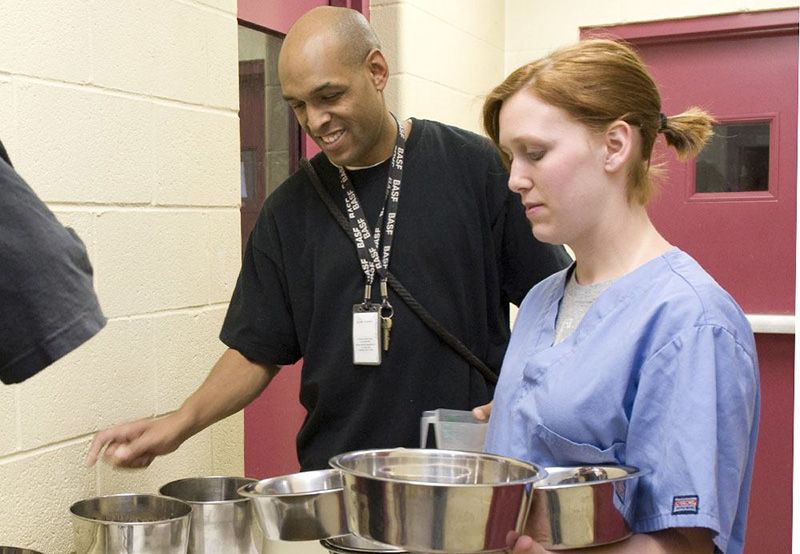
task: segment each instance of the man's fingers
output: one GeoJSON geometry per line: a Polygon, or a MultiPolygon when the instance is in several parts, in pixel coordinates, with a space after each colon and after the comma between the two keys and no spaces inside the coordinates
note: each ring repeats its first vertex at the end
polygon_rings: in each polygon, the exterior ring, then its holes
{"type": "Polygon", "coordinates": [[[122,467],[133,469],[139,469],[146,468],[152,463],[156,456],[149,455],[145,455],[128,461],[122,467]]]}
{"type": "Polygon", "coordinates": [[[100,449],[103,448],[101,444],[97,443],[97,439],[95,438],[86,457],[85,464],[87,467],[91,467],[95,465],[97,461],[100,449]]]}
{"type": "Polygon", "coordinates": [[[138,457],[141,447],[136,448],[135,443],[146,431],[148,420],[140,421],[121,425],[98,432],[95,436],[86,459],[86,465],[90,467],[94,465],[103,453],[103,459],[115,465],[124,464],[130,460],[138,457]]]}
{"type": "Polygon", "coordinates": [[[129,444],[121,444],[115,443],[107,448],[104,457],[109,461],[115,465],[125,464],[130,462],[138,457],[133,451],[129,444]]]}
{"type": "Polygon", "coordinates": [[[94,438],[85,462],[88,467],[94,466],[99,458],[101,450],[108,445],[114,445],[111,430],[105,430],[97,433],[94,438]]]}

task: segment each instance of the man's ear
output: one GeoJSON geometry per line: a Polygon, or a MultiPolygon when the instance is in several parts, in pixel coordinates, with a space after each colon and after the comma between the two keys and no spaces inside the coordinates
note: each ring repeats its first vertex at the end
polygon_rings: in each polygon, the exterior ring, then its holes
{"type": "Polygon", "coordinates": [[[370,73],[371,78],[376,90],[383,91],[387,83],[389,75],[389,69],[385,57],[379,49],[376,48],[371,50],[367,56],[365,63],[370,73]]]}
{"type": "Polygon", "coordinates": [[[634,134],[635,132],[631,125],[624,121],[618,120],[611,124],[605,132],[603,137],[606,154],[604,169],[609,172],[614,173],[626,167],[633,154],[636,142],[634,134]]]}

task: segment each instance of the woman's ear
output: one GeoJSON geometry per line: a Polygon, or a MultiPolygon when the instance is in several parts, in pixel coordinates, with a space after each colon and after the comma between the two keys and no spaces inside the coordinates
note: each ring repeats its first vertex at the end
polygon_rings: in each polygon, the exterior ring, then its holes
{"type": "Polygon", "coordinates": [[[615,173],[626,167],[633,154],[635,145],[635,131],[626,121],[618,120],[610,125],[604,134],[604,142],[606,153],[604,168],[607,172],[615,173]]]}

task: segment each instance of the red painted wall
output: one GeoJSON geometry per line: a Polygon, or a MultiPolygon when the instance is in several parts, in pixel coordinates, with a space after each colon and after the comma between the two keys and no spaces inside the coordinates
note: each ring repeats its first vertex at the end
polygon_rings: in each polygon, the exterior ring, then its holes
{"type": "MultiPolygon", "coordinates": [[[[244,410],[244,440],[245,476],[258,479],[299,471],[295,442],[296,436],[306,414],[298,399],[302,360],[296,364],[282,368],[265,392],[244,410]]],[[[238,20],[244,25],[270,32],[285,35],[293,22],[308,10],[321,5],[331,5],[356,9],[368,16],[369,1],[364,0],[238,0],[238,20]]],[[[319,150],[315,143],[303,134],[301,141],[304,157],[313,157],[319,150]]]]}

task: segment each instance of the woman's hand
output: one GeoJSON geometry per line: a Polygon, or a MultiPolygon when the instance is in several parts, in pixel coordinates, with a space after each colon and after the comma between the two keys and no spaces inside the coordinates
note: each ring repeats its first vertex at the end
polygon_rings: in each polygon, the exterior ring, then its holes
{"type": "Polygon", "coordinates": [[[488,402],[490,403],[480,406],[476,407],[472,409],[472,413],[474,417],[481,421],[488,421],[491,413],[493,401],[488,402]]]}
{"type": "Polygon", "coordinates": [[[511,554],[549,554],[547,550],[529,536],[520,534],[513,531],[508,533],[506,539],[506,543],[511,554]]]}
{"type": "Polygon", "coordinates": [[[635,534],[623,541],[616,543],[588,548],[552,551],[546,549],[529,536],[520,534],[513,531],[508,533],[506,540],[507,547],[511,554],[552,554],[556,551],[560,554],[582,553],[591,554],[713,554],[714,548],[711,531],[704,528],[672,528],[647,534],[635,534]]]}

